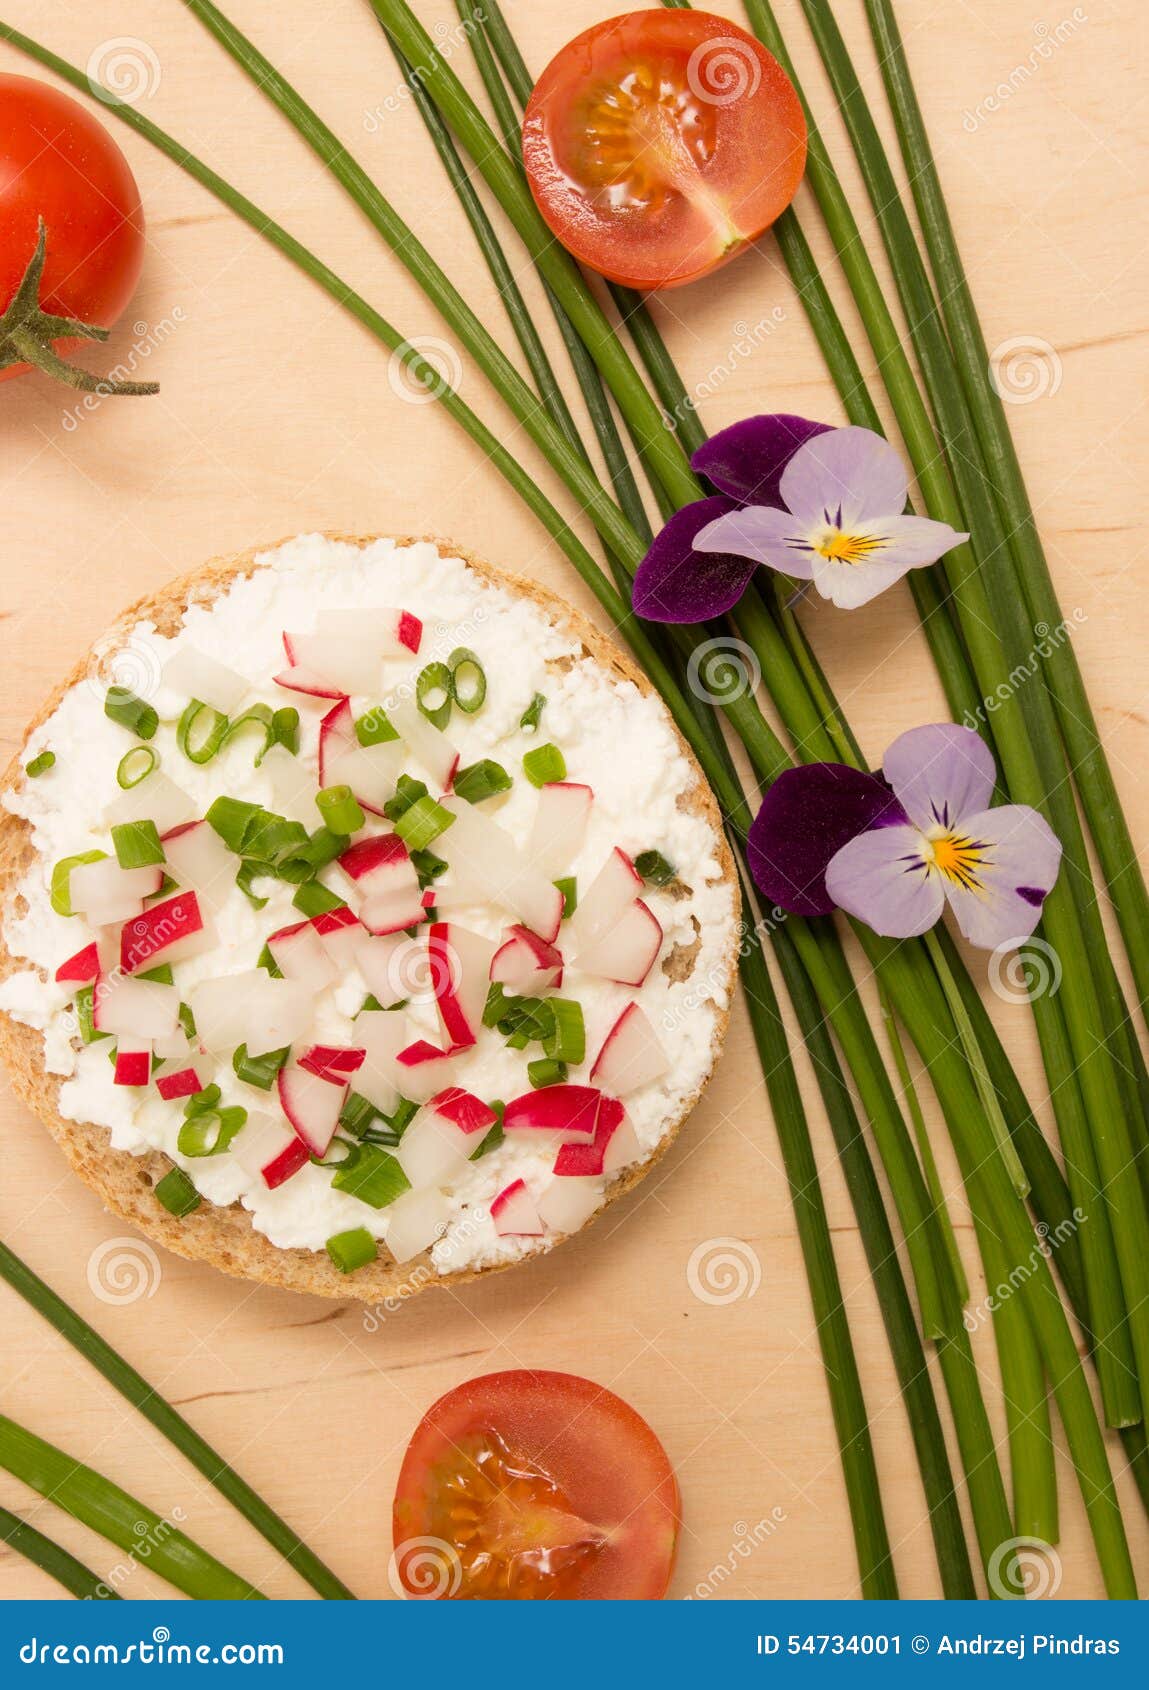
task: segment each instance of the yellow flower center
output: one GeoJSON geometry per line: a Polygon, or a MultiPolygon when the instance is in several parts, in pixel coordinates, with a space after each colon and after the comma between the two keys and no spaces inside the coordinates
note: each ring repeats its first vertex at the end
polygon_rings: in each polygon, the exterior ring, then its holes
{"type": "Polygon", "coordinates": [[[835,528],[829,528],[815,543],[814,549],[827,560],[848,565],[858,565],[864,563],[872,553],[880,549],[884,543],[880,536],[853,534],[835,528]]]}
{"type": "Polygon", "coordinates": [[[984,884],[979,871],[987,860],[985,844],[949,831],[944,831],[926,838],[927,860],[930,866],[945,878],[967,891],[979,892],[984,890],[984,884]]]}

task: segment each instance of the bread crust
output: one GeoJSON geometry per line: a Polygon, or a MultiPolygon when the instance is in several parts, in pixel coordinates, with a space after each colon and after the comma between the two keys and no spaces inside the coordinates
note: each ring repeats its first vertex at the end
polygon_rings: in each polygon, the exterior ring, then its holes
{"type": "MultiPolygon", "coordinates": [[[[186,1259],[208,1262],[227,1274],[303,1293],[375,1304],[408,1297],[429,1286],[456,1286],[538,1257],[566,1239],[541,1244],[519,1260],[439,1274],[426,1254],[399,1265],[380,1240],[378,1260],[345,1277],[323,1252],[279,1248],[254,1231],[249,1213],[238,1203],[225,1208],[206,1203],[186,1218],[172,1217],[154,1198],[153,1187],[173,1165],[161,1151],[139,1155],[109,1148],[107,1128],[67,1120],[58,1112],[60,1078],[44,1072],[41,1033],[0,1011],[0,1056],[19,1099],[44,1123],[76,1173],[112,1211],[156,1243],[186,1259]]],[[[27,729],[25,740],[54,712],[70,687],[98,672],[99,664],[128,640],[135,625],[149,619],[164,633],[174,632],[189,604],[218,596],[232,581],[261,567],[256,560],[288,542],[281,540],[232,557],[218,558],[130,606],[49,697],[27,729]]],[[[539,583],[502,571],[439,537],[358,535],[329,531],[323,538],[362,547],[389,537],[398,548],[424,542],[436,545],[442,556],[461,559],[483,581],[533,601],[601,666],[649,695],[655,690],[635,662],[581,614],[539,583]]],[[[666,1152],[704,1090],[721,1049],[729,1019],[729,1008],[718,1013],[707,1074],[684,1103],[652,1156],[615,1178],[593,1220],[641,1181],[666,1152]]],[[[34,856],[28,823],[0,808],[0,910],[3,914],[34,856]]],[[[739,907],[738,881],[717,805],[688,744],[674,729],[695,777],[688,807],[711,825],[724,879],[739,907]]],[[[22,751],[5,770],[0,792],[12,790],[24,777],[22,751]]],[[[0,926],[0,979],[23,965],[8,952],[0,926]]],[[[728,960],[727,999],[732,995],[737,963],[735,945],[728,960]]]]}

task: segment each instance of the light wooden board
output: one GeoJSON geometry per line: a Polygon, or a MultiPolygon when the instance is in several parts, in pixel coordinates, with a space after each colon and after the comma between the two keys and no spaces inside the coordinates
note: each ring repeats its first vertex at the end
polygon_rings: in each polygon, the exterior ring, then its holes
{"type": "MultiPolygon", "coordinates": [[[[687,1517],[674,1592],[757,1598],[856,1594],[856,1575],[822,1370],[780,1156],[742,1013],[713,1087],[664,1169],[589,1237],[522,1273],[376,1315],[243,1286],[125,1241],[144,1271],[134,1298],[92,1289],[122,1227],[65,1170],[46,1136],[7,1094],[0,1095],[0,1234],[99,1326],[364,1595],[387,1596],[390,1497],[404,1444],[431,1400],[469,1374],[523,1364],[584,1371],[626,1395],[657,1427],[680,1473],[687,1517]],[[739,1239],[755,1293],[716,1303],[692,1294],[687,1265],[702,1244],[739,1239]]],[[[377,344],[179,170],[109,120],[125,144],[148,208],[149,242],[144,283],[111,347],[163,381],[159,399],[105,402],[75,422],[65,395],[36,378],[0,388],[1,750],[7,756],[40,698],[121,605],[208,557],[303,528],[436,531],[590,602],[502,482],[435,406],[403,402],[377,344]]],[[[1149,838],[1147,627],[1141,576],[1145,378],[1144,104],[1113,97],[1145,55],[1144,9],[1127,0],[1035,13],[1023,0],[904,0],[899,9],[991,347],[1036,348],[1037,396],[1011,411],[1060,591],[1138,839],[1149,838]]],[[[553,492],[554,483],[405,274],[298,141],[182,8],[143,0],[10,1],[5,16],[81,64],[126,52],[144,78],[143,108],[308,241],[411,337],[436,343],[463,390],[553,492]]],[[[500,333],[499,305],[365,0],[231,0],[231,13],[322,111],[500,333]]],[[[43,1324],[3,1291],[3,1410],[115,1477],[278,1595],[301,1588],[253,1532],[43,1324]]],[[[714,280],[659,301],[655,312],[711,427],[774,408],[840,419],[812,337],[770,240],[714,280]]],[[[936,1573],[909,1436],[848,1202],[804,1059],[800,1063],[867,1397],[903,1593],[935,1594],[936,1573]]],[[[940,714],[940,696],[904,591],[859,615],[813,609],[808,624],[868,751],[876,759],[897,730],[940,714]]],[[[509,0],[528,60],[538,68],[575,27],[617,11],[617,0],[509,0]]],[[[1070,1471],[1063,1467],[1062,1595],[1097,1595],[1099,1585],[1070,1471]]],[[[0,1476],[0,1495],[107,1574],[123,1557],[0,1476]]],[[[848,153],[795,3],[781,17],[836,156],[848,153]]],[[[1026,1082],[1049,1118],[1027,1010],[989,999],[1026,1082]]],[[[50,1595],[54,1588],[16,1555],[0,1554],[0,1595],[50,1595]]],[[[874,101],[882,96],[859,5],[839,7],[874,101]]],[[[1149,1535],[1126,1479],[1122,1483],[1136,1556],[1149,1582],[1149,1535]]],[[[976,1342],[997,1426],[1001,1426],[992,1343],[983,1329],[976,1342]]],[[[145,1564],[119,1575],[125,1597],[160,1593],[145,1564]]],[[[807,192],[798,204],[821,258],[832,264],[807,192]]],[[[453,31],[454,9],[436,0],[421,12],[453,31]]],[[[948,1184],[956,1184],[940,1131],[934,1131],[948,1184]]],[[[525,255],[510,247],[533,301],[525,255]]],[[[3,70],[29,68],[0,49],[3,70]]]]}

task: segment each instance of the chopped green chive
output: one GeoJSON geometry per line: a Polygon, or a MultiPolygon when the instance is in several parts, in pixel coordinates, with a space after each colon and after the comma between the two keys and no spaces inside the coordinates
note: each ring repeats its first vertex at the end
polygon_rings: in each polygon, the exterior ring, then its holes
{"type": "Polygon", "coordinates": [[[356,738],[361,746],[368,747],[378,744],[393,742],[399,738],[398,731],[394,728],[383,706],[374,706],[364,715],[355,721],[356,738]]]}
{"type": "Polygon", "coordinates": [[[273,713],[270,705],[260,702],[251,706],[234,719],[227,720],[221,746],[228,744],[244,729],[253,726],[258,727],[261,731],[263,742],[255,760],[257,765],[272,743],[273,721],[273,713]]]}
{"type": "Polygon", "coordinates": [[[140,973],[135,977],[141,980],[168,985],[173,984],[174,978],[173,970],[171,964],[160,964],[153,968],[140,973]]]}
{"type": "Polygon", "coordinates": [[[410,850],[423,850],[451,826],[455,819],[452,813],[428,795],[416,799],[394,823],[394,830],[404,841],[410,850]]]}
{"type": "Polygon", "coordinates": [[[153,747],[146,745],[137,745],[128,750],[120,760],[116,772],[117,785],[125,790],[138,786],[157,767],[159,760],[158,755],[153,747]]]}
{"type": "Polygon", "coordinates": [[[531,1086],[537,1089],[565,1082],[568,1075],[568,1068],[565,1062],[548,1058],[543,1058],[527,1063],[528,1080],[531,1086]]]}
{"type": "Polygon", "coordinates": [[[456,795],[473,804],[510,789],[513,783],[512,778],[504,767],[491,759],[485,759],[457,771],[453,783],[453,789],[456,795]]]}
{"type": "Polygon", "coordinates": [[[200,701],[192,700],[181,715],[176,732],[178,749],[195,765],[205,765],[217,755],[227,736],[229,725],[227,716],[200,701]]]}
{"type": "Polygon", "coordinates": [[[273,978],[283,978],[282,972],[271,953],[269,946],[265,944],[262,949],[257,960],[257,967],[265,969],[273,978]]]}
{"type": "Polygon", "coordinates": [[[398,779],[394,796],[384,804],[384,816],[393,823],[400,819],[415,802],[429,793],[425,783],[402,773],[398,779]]]}
{"type": "Polygon", "coordinates": [[[560,1062],[575,1065],[585,1060],[586,1047],[585,1026],[581,1003],[574,999],[552,998],[547,1000],[554,1022],[553,1031],[543,1040],[545,1055],[560,1062]]]}
{"type": "Polygon", "coordinates": [[[197,1037],[197,1030],[194,1016],[190,1006],[186,1003],[180,1002],[178,1016],[183,1031],[191,1042],[197,1037]]]}
{"type": "Polygon", "coordinates": [[[348,837],[321,826],[309,838],[278,861],[277,868],[278,877],[292,884],[297,884],[313,879],[317,873],[341,855],[348,845],[348,837]]]}
{"type": "Polygon", "coordinates": [[[243,853],[276,865],[283,859],[309,843],[308,831],[303,824],[268,811],[259,810],[243,837],[243,853]]]}
{"type": "Polygon", "coordinates": [[[45,750],[29,761],[25,768],[26,777],[34,779],[40,777],[54,766],[56,761],[55,753],[45,750]]]}
{"type": "Polygon", "coordinates": [[[442,875],[448,866],[444,859],[427,850],[415,850],[410,853],[411,861],[416,870],[420,887],[424,889],[442,875]]]}
{"type": "Polygon", "coordinates": [[[300,721],[299,711],[293,706],[283,706],[273,712],[270,737],[268,742],[255,759],[256,767],[260,765],[269,750],[276,745],[282,746],[292,755],[298,754],[300,721]]]}
{"type": "Polygon", "coordinates": [[[243,854],[250,829],[262,812],[260,805],[224,795],[215,799],[206,812],[206,820],[228,847],[237,855],[243,854]]]}
{"type": "Polygon", "coordinates": [[[317,793],[316,802],[324,823],[332,832],[349,835],[364,827],[366,819],[364,811],[348,785],[342,784],[325,788],[317,793]]]}
{"type": "MultiPolygon", "coordinates": [[[[505,1135],[501,1121],[494,1124],[484,1136],[478,1147],[471,1155],[470,1160],[476,1161],[495,1149],[503,1142],[505,1135]]],[[[493,1103],[490,1107],[501,1107],[493,1103]]]]}
{"type": "Polygon", "coordinates": [[[392,1114],[381,1117],[399,1138],[418,1114],[419,1105],[412,1101],[401,1097],[398,1104],[392,1114]]]}
{"type": "Polygon", "coordinates": [[[648,850],[640,853],[634,860],[635,870],[646,883],[657,887],[665,885],[676,877],[676,869],[658,851],[648,850]]]}
{"type": "Polygon", "coordinates": [[[379,1115],[377,1108],[366,1098],[352,1090],[349,1090],[339,1117],[339,1125],[358,1139],[379,1115]]]}
{"type": "Polygon", "coordinates": [[[537,732],[543,709],[546,703],[545,695],[535,692],[527,708],[520,719],[520,727],[524,732],[533,733],[537,732]]]}
{"type": "Polygon", "coordinates": [[[68,918],[74,914],[70,899],[70,878],[73,868],[106,859],[107,854],[99,849],[60,859],[52,869],[50,886],[50,901],[53,912],[68,918]]]}
{"type": "Polygon", "coordinates": [[[370,1144],[361,1144],[357,1148],[355,1155],[335,1173],[332,1183],[334,1189],[346,1192],[374,1208],[380,1209],[390,1204],[411,1187],[397,1160],[386,1149],[370,1144]]]}
{"type": "Polygon", "coordinates": [[[246,1044],[242,1044],[233,1053],[232,1064],[235,1074],[241,1081],[267,1091],[272,1090],[276,1083],[276,1077],[289,1058],[290,1046],[256,1057],[249,1056],[246,1044]]]}
{"type": "Polygon", "coordinates": [[[487,682],[485,672],[476,654],[468,648],[460,647],[453,651],[448,660],[451,677],[451,696],[461,711],[468,714],[476,713],[485,701],[487,682]]]}
{"type": "Polygon", "coordinates": [[[377,1259],[378,1251],[376,1241],[366,1228],[358,1228],[335,1235],[326,1241],[326,1249],[336,1268],[343,1274],[349,1274],[377,1259]]]}
{"type": "Polygon", "coordinates": [[[118,686],[111,686],[105,698],[105,715],[144,740],[153,739],[158,727],[158,715],[155,709],[126,688],[118,686]]]}
{"type": "Polygon", "coordinates": [[[299,885],[292,901],[295,908],[308,917],[325,914],[339,908],[345,907],[346,901],[317,880],[311,880],[299,885]]]}
{"type": "Polygon", "coordinates": [[[275,872],[271,864],[255,858],[244,858],[236,875],[236,885],[245,894],[254,909],[263,909],[268,902],[268,897],[257,893],[253,883],[258,878],[273,877],[275,872]]]}
{"type": "Polygon", "coordinates": [[[247,1110],[240,1106],[200,1109],[188,1114],[179,1131],[177,1145],[181,1154],[191,1158],[210,1157],[221,1154],[227,1149],[247,1121],[247,1110]]]}
{"type": "Polygon", "coordinates": [[[166,858],[155,823],[150,820],[139,820],[115,825],[111,829],[113,845],[118,863],[122,869],[131,869],[162,864],[166,858]]]}
{"type": "Polygon", "coordinates": [[[446,664],[438,661],[427,664],[416,678],[416,702],[421,713],[439,729],[444,728],[450,718],[452,706],[452,672],[446,664]]]}
{"type": "Polygon", "coordinates": [[[562,894],[564,902],[561,920],[567,920],[572,915],[577,907],[578,898],[577,889],[577,878],[572,876],[558,878],[553,883],[562,894]]]}
{"type": "Polygon", "coordinates": [[[565,759],[560,749],[551,742],[533,749],[525,754],[522,759],[523,769],[529,781],[536,787],[563,780],[567,773],[565,759]]]}
{"type": "Polygon", "coordinates": [[[154,1186],[154,1195],[164,1208],[174,1216],[181,1217],[191,1213],[199,1207],[202,1200],[191,1179],[182,1169],[174,1167],[154,1186]]]}

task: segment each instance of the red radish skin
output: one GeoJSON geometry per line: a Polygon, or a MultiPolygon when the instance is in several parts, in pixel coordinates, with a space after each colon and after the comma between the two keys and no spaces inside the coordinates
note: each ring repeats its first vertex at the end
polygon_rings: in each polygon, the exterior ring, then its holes
{"type": "Polygon", "coordinates": [[[356,743],[353,717],[348,698],[337,693],[338,702],[322,718],[319,725],[318,748],[319,775],[321,787],[329,784],[327,765],[336,749],[348,749],[356,743]]]}
{"type": "Polygon", "coordinates": [[[340,699],[344,696],[339,689],[310,671],[301,668],[291,667],[273,676],[273,683],[284,689],[307,696],[329,699],[340,699]]]}
{"type": "Polygon", "coordinates": [[[277,1189],[309,1163],[311,1153],[302,1139],[297,1138],[260,1170],[265,1183],[269,1189],[277,1189]]]}
{"type": "Polygon", "coordinates": [[[563,955],[557,948],[524,926],[517,925],[507,929],[508,937],[492,959],[490,974],[491,981],[505,985],[519,995],[528,996],[542,991],[561,987],[563,978],[563,955]]]}
{"type": "Polygon", "coordinates": [[[450,1087],[432,1097],[427,1104],[429,1108],[442,1116],[468,1135],[488,1131],[496,1122],[498,1118],[495,1112],[477,1096],[458,1087],[450,1087]]]}
{"type": "Polygon", "coordinates": [[[365,899],[359,918],[366,931],[376,937],[385,937],[419,925],[425,914],[421,893],[416,882],[413,888],[398,892],[388,892],[365,899]]]}
{"type": "Polygon", "coordinates": [[[313,1045],[298,1058],[298,1066],[308,1072],[332,1083],[341,1083],[362,1066],[366,1055],[365,1049],[319,1045],[313,1045]]]}
{"type": "Polygon", "coordinates": [[[618,917],[608,931],[602,932],[588,944],[583,945],[573,959],[575,966],[588,973],[628,986],[641,987],[658,957],[663,939],[663,931],[656,917],[642,899],[635,899],[618,917]]]}
{"type": "Polygon", "coordinates": [[[175,945],[203,932],[204,924],[196,893],[188,891],[179,893],[153,906],[125,924],[121,933],[120,964],[125,973],[131,974],[149,966],[154,958],[172,950],[175,945]]]}
{"type": "Polygon", "coordinates": [[[346,1094],[346,1082],[341,1078],[335,1081],[300,1068],[283,1068],[277,1075],[278,1095],[284,1114],[311,1154],[324,1156],[334,1136],[346,1094]]]}
{"type": "Polygon", "coordinates": [[[423,622],[411,612],[400,611],[397,632],[398,641],[414,654],[418,654],[421,644],[423,629],[423,622]]]}
{"type": "Polygon", "coordinates": [[[565,1138],[593,1141],[602,1095],[597,1088],[563,1083],[534,1090],[506,1103],[503,1123],[505,1131],[546,1131],[559,1133],[565,1138]]]}
{"type": "Polygon", "coordinates": [[[296,982],[316,993],[333,982],[337,971],[312,924],[309,920],[277,932],[268,938],[267,945],[284,978],[296,982]]]}
{"type": "Polygon", "coordinates": [[[605,1169],[605,1160],[608,1149],[626,1120],[622,1104],[616,1099],[604,1096],[600,1100],[592,1143],[566,1143],[559,1148],[553,1170],[556,1176],[570,1177],[603,1175],[605,1169]]]}
{"type": "Polygon", "coordinates": [[[454,1051],[439,1049],[425,1040],[418,1040],[399,1051],[395,1059],[401,1094],[416,1102],[422,1102],[441,1091],[454,1080],[454,1051]]]}
{"type": "Polygon", "coordinates": [[[312,918],[312,924],[319,935],[324,937],[347,928],[354,928],[359,926],[358,918],[348,906],[341,907],[324,912],[312,918]]]}
{"type": "Polygon", "coordinates": [[[407,846],[399,836],[393,833],[375,835],[356,842],[337,859],[341,869],[356,883],[366,885],[377,879],[390,883],[401,868],[406,867],[414,875],[407,846]]]}
{"type": "Polygon", "coordinates": [[[59,966],[55,974],[55,980],[60,983],[74,983],[78,985],[93,983],[100,975],[100,957],[97,943],[94,941],[59,966]]]}
{"type": "Polygon", "coordinates": [[[156,1080],[156,1086],[160,1096],[168,1102],[194,1095],[204,1089],[194,1067],[189,1066],[177,1071],[159,1075],[156,1080]]]}
{"type": "Polygon", "coordinates": [[[127,1087],[140,1088],[148,1085],[151,1075],[151,1047],[146,1043],[139,1047],[132,1049],[117,1048],[114,1072],[114,1084],[127,1087]]]}
{"type": "Polygon", "coordinates": [[[644,884],[628,855],[615,846],[596,877],[581,894],[570,924],[578,946],[583,949],[611,930],[630,904],[643,893],[644,884]]]}
{"type": "Polygon", "coordinates": [[[490,1204],[490,1214],[497,1233],[501,1236],[536,1236],[544,1234],[544,1227],[526,1184],[522,1179],[517,1179],[499,1192],[490,1204]]]}
{"type": "Polygon", "coordinates": [[[489,971],[494,947],[492,942],[454,923],[435,922],[428,928],[428,951],[435,1001],[448,1043],[453,1050],[468,1048],[476,1043],[487,996],[489,971]]]}
{"type": "Polygon", "coordinates": [[[617,1096],[626,1095],[662,1076],[670,1066],[669,1061],[644,1010],[637,1002],[631,1002],[622,1012],[608,1033],[590,1071],[590,1081],[617,1096]]]}

